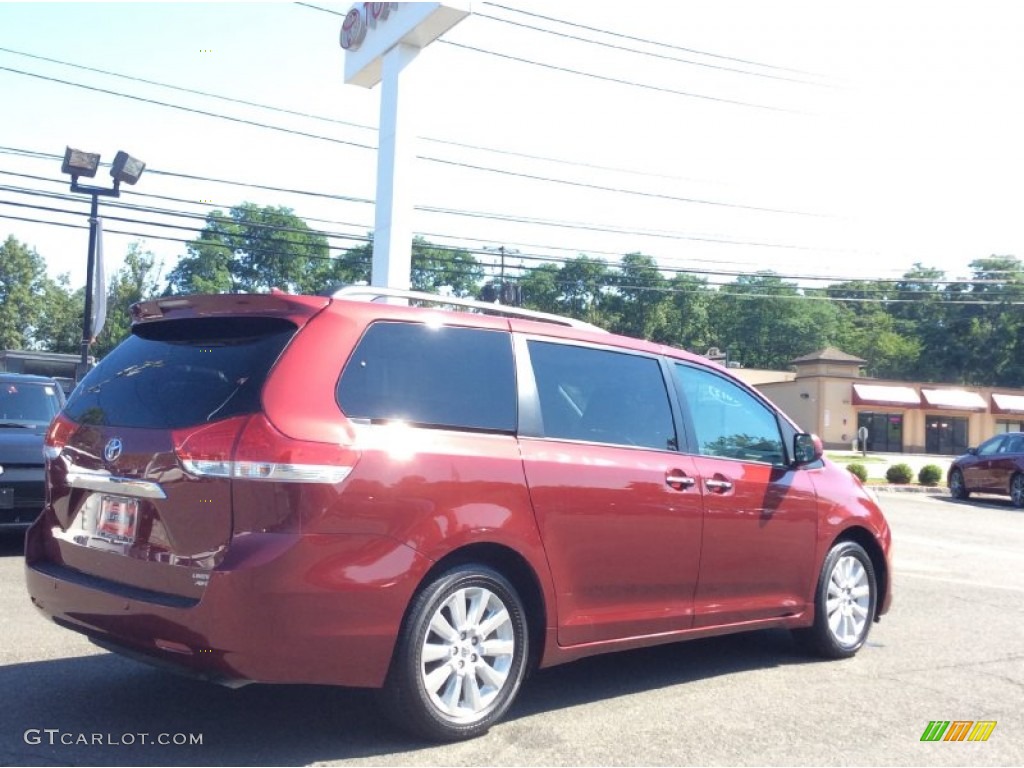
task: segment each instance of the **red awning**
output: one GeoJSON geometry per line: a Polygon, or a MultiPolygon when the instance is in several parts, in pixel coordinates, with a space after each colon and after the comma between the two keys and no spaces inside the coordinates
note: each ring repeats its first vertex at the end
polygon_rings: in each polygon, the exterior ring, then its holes
{"type": "Polygon", "coordinates": [[[992,412],[999,414],[1024,414],[1024,396],[995,393],[992,393],[991,397],[992,405],[992,412]]]}
{"type": "Polygon", "coordinates": [[[930,389],[922,388],[921,393],[927,406],[934,409],[984,412],[989,409],[983,397],[976,392],[964,390],[942,389],[930,389]]]}
{"type": "Polygon", "coordinates": [[[852,384],[854,405],[872,405],[896,407],[918,407],[921,401],[919,396],[914,388],[909,386],[873,385],[868,384],[852,384]]]}

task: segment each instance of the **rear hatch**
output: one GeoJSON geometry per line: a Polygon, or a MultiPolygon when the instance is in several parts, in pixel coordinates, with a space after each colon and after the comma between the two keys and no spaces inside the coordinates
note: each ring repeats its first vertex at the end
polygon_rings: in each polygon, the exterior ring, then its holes
{"type": "Polygon", "coordinates": [[[178,297],[136,305],[132,335],[101,361],[76,388],[64,409],[51,426],[46,441],[48,503],[57,524],[52,531],[60,562],[83,573],[152,591],[188,597],[198,597],[209,578],[209,573],[225,556],[233,531],[231,459],[242,432],[261,407],[261,393],[269,372],[299,328],[329,302],[325,299],[276,295],[178,297]]]}

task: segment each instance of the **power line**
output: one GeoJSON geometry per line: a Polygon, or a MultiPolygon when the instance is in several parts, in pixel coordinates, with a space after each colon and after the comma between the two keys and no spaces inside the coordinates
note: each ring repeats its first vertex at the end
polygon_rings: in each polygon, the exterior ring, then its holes
{"type": "Polygon", "coordinates": [[[486,14],[475,10],[472,17],[490,20],[529,30],[536,31],[558,37],[600,46],[604,48],[622,51],[657,59],[733,73],[819,87],[831,87],[825,84],[807,80],[760,72],[754,72],[747,70],[672,56],[588,38],[544,28],[529,24],[486,14]]]}
{"type": "Polygon", "coordinates": [[[0,66],[0,70],[37,79],[123,98],[191,113],[285,133],[363,149],[377,149],[370,145],[283,127],[180,105],[79,83],[4,66],[0,66]]]}
{"type": "Polygon", "coordinates": [[[547,69],[589,78],[652,91],[720,103],[790,114],[804,114],[803,112],[786,108],[691,92],[598,74],[547,63],[455,42],[441,38],[438,42],[451,46],[547,69]]]}
{"type": "MultiPolygon", "coordinates": [[[[765,212],[812,216],[819,214],[738,204],[694,198],[679,197],[573,181],[535,175],[421,155],[419,158],[426,161],[493,173],[618,193],[658,198],[684,203],[710,205],[765,212]]],[[[6,67],[0,65],[0,70],[61,84],[93,91],[210,117],[295,135],[363,149],[377,149],[369,145],[235,117],[110,90],[6,67]]]]}
{"type": "Polygon", "coordinates": [[[814,217],[819,217],[823,215],[802,211],[755,206],[696,198],[691,198],[595,184],[492,168],[487,168],[468,163],[433,157],[422,157],[421,159],[441,164],[475,170],[484,170],[495,173],[549,183],[555,183],[583,188],[666,200],[691,204],[705,205],[753,211],[814,217]]]}
{"type": "Polygon", "coordinates": [[[507,6],[492,2],[483,2],[482,4],[507,11],[564,25],[610,36],[679,51],[771,69],[792,72],[817,77],[822,77],[812,72],[769,64],[685,47],[674,44],[663,42],[590,26],[554,17],[507,6]]]}
{"type": "MultiPolygon", "coordinates": [[[[658,92],[728,104],[786,113],[799,114],[794,110],[749,102],[695,93],[592,73],[489,50],[440,38],[438,42],[459,48],[532,65],[547,69],[658,92]]],[[[304,2],[298,2],[296,4],[305,7],[339,16],[346,15],[320,6],[304,2]]],[[[494,5],[502,9],[516,11],[505,6],[494,5]]],[[[553,20],[548,17],[540,17],[553,20]]]]}
{"type": "MultiPolygon", "coordinates": [[[[374,131],[378,130],[375,126],[352,122],[317,114],[293,110],[273,105],[250,101],[125,74],[8,48],[0,47],[0,51],[110,76],[252,107],[345,126],[374,131]]],[[[587,162],[575,161],[559,158],[427,136],[420,136],[422,141],[501,155],[571,166],[679,181],[696,181],[691,178],[587,162]]]]}

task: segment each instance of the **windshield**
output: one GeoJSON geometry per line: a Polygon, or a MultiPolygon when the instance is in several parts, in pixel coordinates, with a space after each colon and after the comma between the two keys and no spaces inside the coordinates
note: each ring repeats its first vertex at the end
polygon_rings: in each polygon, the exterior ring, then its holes
{"type": "Polygon", "coordinates": [[[36,382],[15,382],[5,381],[0,383],[0,427],[34,427],[48,424],[60,409],[60,403],[56,385],[36,382]]]}

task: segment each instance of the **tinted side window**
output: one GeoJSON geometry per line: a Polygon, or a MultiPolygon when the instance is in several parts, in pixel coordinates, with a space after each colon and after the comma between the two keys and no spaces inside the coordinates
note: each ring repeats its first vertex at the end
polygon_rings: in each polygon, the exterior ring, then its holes
{"type": "Polygon", "coordinates": [[[662,450],[675,450],[677,445],[672,415],[664,380],[659,362],[653,358],[590,348],[530,340],[528,345],[537,386],[545,437],[549,437],[638,446],[662,450]]]}
{"type": "Polygon", "coordinates": [[[259,410],[260,394],[268,372],[296,330],[295,325],[283,319],[247,316],[237,317],[194,318],[153,322],[135,326],[131,335],[100,362],[75,389],[65,408],[73,420],[90,424],[130,427],[174,429],[206,423],[259,410]]]}
{"type": "Polygon", "coordinates": [[[786,457],[775,414],[760,401],[735,383],[710,371],[677,363],[674,368],[678,386],[689,411],[696,437],[696,450],[698,454],[785,465],[786,457]]]}
{"type": "Polygon", "coordinates": [[[368,328],[352,355],[338,384],[337,398],[342,411],[350,417],[377,420],[401,420],[418,425],[507,432],[515,432],[517,420],[516,387],[510,334],[499,331],[406,323],[378,322],[368,328]]]}
{"type": "Polygon", "coordinates": [[[1001,452],[1004,441],[1004,436],[999,436],[982,444],[978,449],[977,454],[980,456],[992,455],[998,452],[1001,452]]]}

